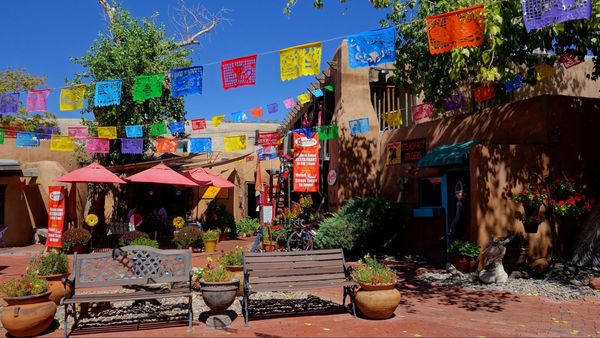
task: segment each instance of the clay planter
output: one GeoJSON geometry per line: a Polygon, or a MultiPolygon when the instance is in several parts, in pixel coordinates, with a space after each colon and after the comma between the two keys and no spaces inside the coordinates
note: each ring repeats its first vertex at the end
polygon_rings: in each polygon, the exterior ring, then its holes
{"type": "MultiPolygon", "coordinates": [[[[65,292],[65,288],[62,282],[62,277],[66,278],[68,276],[68,272],[63,274],[56,274],[40,276],[39,277],[44,279],[48,281],[48,290],[50,293],[49,299],[53,301],[58,305],[60,302],[61,298],[65,297],[65,292]]],[[[72,287],[70,283],[67,283],[67,287],[66,289],[67,293],[66,295],[70,296],[72,292],[72,287]]]]}
{"type": "Polygon", "coordinates": [[[16,297],[5,297],[4,300],[9,304],[0,315],[0,321],[8,333],[15,337],[29,337],[38,335],[46,330],[53,322],[57,307],[55,303],[48,298],[52,292],[49,291],[42,294],[34,296],[16,297]]]}
{"type": "Polygon", "coordinates": [[[243,283],[244,279],[243,274],[243,266],[239,265],[233,265],[231,266],[225,266],[226,270],[232,273],[233,277],[234,278],[239,280],[240,281],[238,290],[236,296],[242,296],[243,294],[243,283]]]}
{"type": "Polygon", "coordinates": [[[474,272],[477,270],[477,261],[476,259],[472,259],[465,257],[459,257],[451,255],[450,260],[452,264],[458,270],[463,273],[467,273],[474,272]]]}
{"type": "Polygon", "coordinates": [[[205,303],[211,310],[210,316],[206,319],[206,325],[215,328],[223,328],[231,326],[231,318],[225,313],[234,301],[239,287],[239,279],[235,278],[228,282],[207,282],[202,279],[200,281],[202,296],[205,303]]]}
{"type": "Polygon", "coordinates": [[[85,249],[85,246],[83,245],[77,245],[72,247],[71,247],[70,251],[73,253],[81,254],[84,253],[85,249]]]}
{"type": "Polygon", "coordinates": [[[363,315],[370,319],[386,319],[391,317],[399,304],[401,296],[399,291],[394,288],[394,284],[386,284],[372,285],[360,284],[360,290],[356,293],[355,302],[358,308],[363,315]]]}
{"type": "Polygon", "coordinates": [[[205,252],[215,252],[216,250],[217,240],[204,240],[205,252]]]}

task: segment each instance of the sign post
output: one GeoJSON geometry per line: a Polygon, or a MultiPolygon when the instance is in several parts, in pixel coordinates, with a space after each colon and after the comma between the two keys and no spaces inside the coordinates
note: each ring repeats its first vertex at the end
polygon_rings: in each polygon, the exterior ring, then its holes
{"type": "Polygon", "coordinates": [[[49,207],[48,212],[49,216],[48,225],[48,236],[46,242],[47,247],[62,248],[62,235],[64,223],[65,209],[65,199],[66,191],[64,187],[60,186],[49,186],[49,197],[48,201],[49,207]]]}

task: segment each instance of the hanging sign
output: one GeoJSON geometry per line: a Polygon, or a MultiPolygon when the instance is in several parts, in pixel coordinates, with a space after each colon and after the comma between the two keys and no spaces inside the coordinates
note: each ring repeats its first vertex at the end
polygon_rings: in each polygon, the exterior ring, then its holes
{"type": "Polygon", "coordinates": [[[338,179],[338,171],[335,169],[330,169],[330,170],[327,176],[327,182],[329,186],[332,186],[336,184],[338,179]]]}
{"type": "Polygon", "coordinates": [[[401,143],[399,142],[393,142],[395,143],[390,143],[386,145],[387,153],[387,160],[386,164],[388,165],[392,165],[401,164],[401,143]]]}
{"type": "Polygon", "coordinates": [[[274,132],[259,132],[258,135],[258,145],[263,146],[263,147],[276,145],[279,140],[280,136],[279,130],[274,132]]]}
{"type": "Polygon", "coordinates": [[[49,247],[62,248],[62,232],[64,223],[65,207],[65,200],[66,188],[59,186],[49,186],[48,213],[49,217],[48,222],[48,234],[46,242],[46,246],[49,247]]]}
{"type": "Polygon", "coordinates": [[[293,172],[294,192],[317,192],[319,187],[319,142],[318,133],[313,133],[312,137],[308,138],[305,134],[295,132],[293,133],[294,151],[293,172]]]}
{"type": "Polygon", "coordinates": [[[406,140],[401,142],[401,163],[411,162],[415,162],[422,158],[426,153],[427,148],[426,147],[426,138],[420,138],[418,139],[406,140]]]}

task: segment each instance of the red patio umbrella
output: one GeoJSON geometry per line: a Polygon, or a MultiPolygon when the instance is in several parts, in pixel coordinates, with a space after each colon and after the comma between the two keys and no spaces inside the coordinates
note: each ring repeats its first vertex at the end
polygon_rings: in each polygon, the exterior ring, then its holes
{"type": "Polygon", "coordinates": [[[126,184],[126,182],[110,171],[103,166],[96,162],[89,165],[72,171],[53,180],[57,182],[82,183],[113,183],[126,184]]]}
{"type": "Polygon", "coordinates": [[[233,188],[234,184],[223,178],[217,175],[211,173],[203,168],[199,167],[191,171],[185,173],[186,176],[195,181],[198,182],[198,185],[210,185],[221,188],[233,188]]]}
{"type": "Polygon", "coordinates": [[[149,183],[166,184],[186,186],[198,186],[198,184],[176,171],[161,163],[160,164],[126,178],[129,182],[142,182],[149,183]]]}

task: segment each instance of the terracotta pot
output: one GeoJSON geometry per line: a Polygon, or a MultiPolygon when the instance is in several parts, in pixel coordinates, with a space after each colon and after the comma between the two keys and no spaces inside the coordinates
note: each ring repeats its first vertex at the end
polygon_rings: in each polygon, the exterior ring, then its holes
{"type": "Polygon", "coordinates": [[[200,282],[203,300],[211,310],[213,314],[220,315],[225,314],[227,309],[229,308],[234,301],[239,287],[240,280],[235,278],[228,282],[207,282],[201,279],[200,282]]]}
{"type": "Polygon", "coordinates": [[[70,248],[71,252],[79,254],[82,254],[85,250],[85,246],[83,245],[77,245],[73,247],[70,248]]]}
{"type": "Polygon", "coordinates": [[[217,240],[205,240],[204,243],[205,248],[205,252],[215,252],[216,250],[217,240]]]}
{"type": "MultiPolygon", "coordinates": [[[[56,274],[40,276],[39,277],[43,278],[48,281],[48,291],[50,291],[49,299],[53,301],[58,305],[63,297],[65,297],[65,288],[62,282],[62,278],[66,278],[68,276],[68,272],[63,274],[56,274]]],[[[67,297],[70,297],[72,293],[72,287],[70,283],[67,283],[66,292],[67,297]]]]}
{"type": "Polygon", "coordinates": [[[477,261],[476,259],[472,259],[465,257],[460,257],[451,255],[450,260],[452,264],[455,268],[461,272],[466,273],[468,273],[473,272],[477,270],[477,261]]]}
{"type": "Polygon", "coordinates": [[[391,317],[399,304],[401,297],[400,292],[394,288],[394,284],[389,284],[371,285],[361,284],[360,290],[356,294],[355,301],[358,308],[363,315],[370,319],[386,319],[391,317]]]}
{"type": "Polygon", "coordinates": [[[243,266],[241,265],[235,265],[231,266],[225,266],[226,270],[232,273],[233,277],[234,278],[238,279],[240,281],[238,290],[236,296],[243,296],[243,283],[244,279],[243,270],[243,266]]]}
{"type": "Polygon", "coordinates": [[[57,307],[55,303],[49,300],[50,291],[40,295],[20,297],[7,297],[3,299],[9,304],[0,315],[0,322],[9,334],[16,337],[29,337],[38,335],[46,330],[53,322],[57,307]]]}

